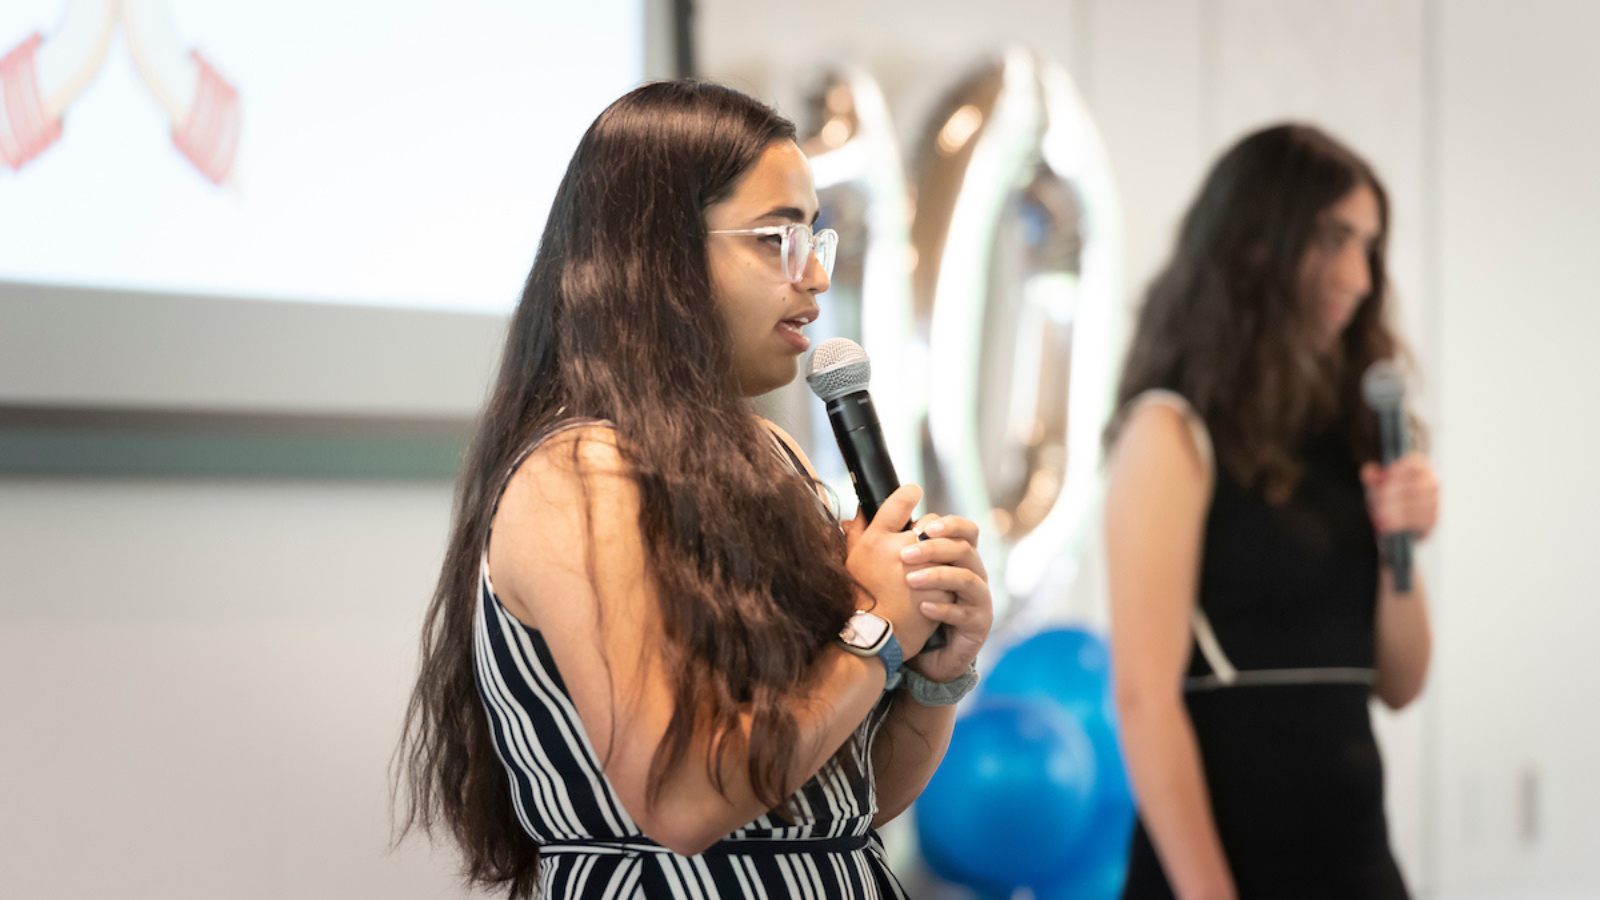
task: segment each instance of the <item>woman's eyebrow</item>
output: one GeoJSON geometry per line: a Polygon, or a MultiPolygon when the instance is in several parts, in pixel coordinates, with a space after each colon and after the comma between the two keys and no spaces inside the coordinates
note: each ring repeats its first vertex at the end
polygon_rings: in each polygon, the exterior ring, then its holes
{"type": "MultiPolygon", "coordinates": [[[[759,219],[776,218],[799,222],[807,222],[807,216],[800,208],[789,206],[776,207],[759,217],[759,219]]],[[[808,224],[814,225],[820,216],[820,210],[810,216],[808,224]]]]}
{"type": "Polygon", "coordinates": [[[1330,215],[1323,221],[1322,226],[1325,232],[1331,236],[1342,238],[1357,232],[1353,224],[1336,216],[1330,215]]]}

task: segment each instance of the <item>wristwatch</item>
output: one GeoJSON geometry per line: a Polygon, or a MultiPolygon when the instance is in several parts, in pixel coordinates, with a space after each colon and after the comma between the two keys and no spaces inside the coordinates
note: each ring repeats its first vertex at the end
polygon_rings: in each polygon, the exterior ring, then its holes
{"type": "Polygon", "coordinates": [[[860,657],[877,657],[883,662],[887,675],[885,690],[891,690],[898,686],[901,678],[904,655],[898,639],[894,636],[892,622],[869,611],[858,610],[847,622],[838,637],[843,649],[860,657]]]}

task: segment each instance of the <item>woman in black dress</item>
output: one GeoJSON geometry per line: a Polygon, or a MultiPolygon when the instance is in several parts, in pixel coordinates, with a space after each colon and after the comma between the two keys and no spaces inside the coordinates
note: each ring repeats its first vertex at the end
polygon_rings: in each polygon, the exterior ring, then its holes
{"type": "Polygon", "coordinates": [[[1409,531],[1425,538],[1437,520],[1438,486],[1427,460],[1415,452],[1386,467],[1378,465],[1377,422],[1362,400],[1360,381],[1369,364],[1401,352],[1388,322],[1385,250],[1389,222],[1386,194],[1371,168],[1351,151],[1312,127],[1280,125],[1247,137],[1218,161],[1184,220],[1173,257],[1149,290],[1119,387],[1119,412],[1108,434],[1112,449],[1107,525],[1117,695],[1130,771],[1140,805],[1125,898],[1405,898],[1407,893],[1390,849],[1383,807],[1383,770],[1369,720],[1369,695],[1401,708],[1420,693],[1432,648],[1424,590],[1396,591],[1390,566],[1380,558],[1378,535],[1409,531]]]}

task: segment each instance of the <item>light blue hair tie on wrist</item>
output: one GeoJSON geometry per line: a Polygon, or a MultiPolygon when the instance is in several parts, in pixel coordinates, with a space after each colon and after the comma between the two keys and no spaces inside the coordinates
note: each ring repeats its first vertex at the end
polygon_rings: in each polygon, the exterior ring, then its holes
{"type": "Polygon", "coordinates": [[[979,678],[975,662],[972,662],[966,671],[950,682],[935,682],[907,668],[901,671],[902,682],[912,697],[919,703],[925,706],[947,706],[956,704],[972,690],[978,682],[979,678]]]}

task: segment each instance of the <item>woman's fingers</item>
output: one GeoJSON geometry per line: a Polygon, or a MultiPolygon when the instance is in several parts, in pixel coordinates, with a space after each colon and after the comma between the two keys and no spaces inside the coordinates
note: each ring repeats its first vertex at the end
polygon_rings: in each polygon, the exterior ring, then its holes
{"type": "Polygon", "coordinates": [[[950,638],[942,648],[917,654],[909,665],[925,676],[937,681],[949,681],[965,672],[986,640],[994,616],[985,567],[977,552],[978,525],[963,517],[928,514],[918,519],[913,528],[923,537],[900,548],[900,559],[906,567],[906,582],[917,610],[930,622],[944,625],[950,638]]]}
{"type": "Polygon", "coordinates": [[[987,609],[979,605],[962,603],[952,599],[950,594],[944,594],[945,600],[923,600],[919,605],[919,611],[930,620],[947,625],[956,632],[974,634],[981,640],[987,633],[992,613],[987,609]]]}
{"type": "Polygon", "coordinates": [[[1383,469],[1370,463],[1362,469],[1362,481],[1367,490],[1369,508],[1375,527],[1381,535],[1409,531],[1424,537],[1430,533],[1437,521],[1439,488],[1437,480],[1426,458],[1414,452],[1383,469]]]}
{"type": "Polygon", "coordinates": [[[949,565],[967,568],[986,578],[986,569],[974,546],[964,541],[945,538],[937,538],[910,544],[900,551],[901,560],[909,566],[949,565]]]}
{"type": "Polygon", "coordinates": [[[944,565],[938,565],[917,569],[908,573],[906,579],[911,588],[917,591],[946,591],[957,594],[961,600],[980,592],[987,595],[987,582],[983,576],[967,567],[944,565]]]}
{"type": "MultiPolygon", "coordinates": [[[[947,682],[967,671],[985,642],[992,624],[993,614],[986,583],[966,569],[950,569],[947,584],[963,590],[915,591],[912,596],[917,602],[919,612],[928,620],[943,626],[950,638],[943,648],[920,653],[911,660],[910,665],[923,676],[939,682],[947,682]]],[[[939,576],[930,576],[930,581],[939,581],[939,576]]],[[[937,568],[923,571],[938,572],[937,568]]]]}
{"type": "Polygon", "coordinates": [[[918,485],[906,484],[895,490],[880,506],[872,521],[867,525],[867,529],[888,532],[900,532],[910,520],[916,506],[922,498],[922,490],[918,485]]]}
{"type": "Polygon", "coordinates": [[[949,515],[938,515],[929,513],[917,521],[916,528],[929,538],[946,538],[976,545],[979,532],[978,526],[972,521],[959,516],[949,515]]]}

